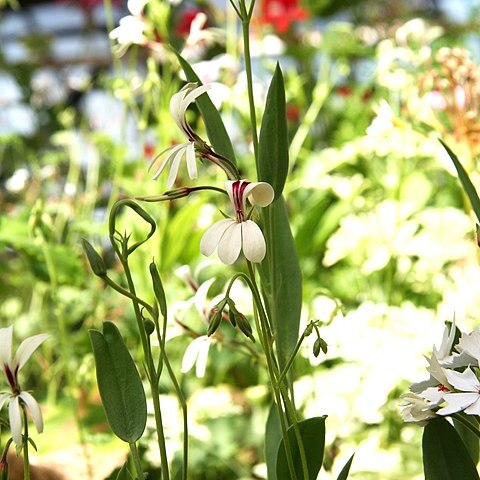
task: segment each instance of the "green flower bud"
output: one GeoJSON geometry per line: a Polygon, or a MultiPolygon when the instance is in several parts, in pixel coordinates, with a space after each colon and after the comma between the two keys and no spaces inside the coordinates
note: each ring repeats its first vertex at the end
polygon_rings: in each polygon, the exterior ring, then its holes
{"type": "Polygon", "coordinates": [[[317,358],[322,350],[325,355],[327,352],[328,347],[327,344],[322,338],[319,337],[315,340],[313,348],[313,353],[316,358],[317,358]]]}
{"type": "Polygon", "coordinates": [[[149,337],[155,330],[155,325],[153,321],[152,320],[147,318],[147,319],[144,320],[144,327],[147,334],[149,337]]]}
{"type": "Polygon", "coordinates": [[[106,276],[107,272],[104,262],[101,256],[97,252],[94,248],[87,240],[83,239],[82,242],[83,248],[88,260],[92,270],[94,274],[100,277],[106,276]]]}
{"type": "Polygon", "coordinates": [[[221,322],[222,318],[222,311],[217,310],[215,306],[212,310],[212,314],[211,314],[207,332],[207,335],[210,336],[217,330],[221,322]]]}
{"type": "Polygon", "coordinates": [[[255,338],[254,338],[252,329],[248,320],[243,314],[239,313],[235,314],[235,319],[236,323],[241,331],[249,338],[254,342],[255,342],[255,338]]]}

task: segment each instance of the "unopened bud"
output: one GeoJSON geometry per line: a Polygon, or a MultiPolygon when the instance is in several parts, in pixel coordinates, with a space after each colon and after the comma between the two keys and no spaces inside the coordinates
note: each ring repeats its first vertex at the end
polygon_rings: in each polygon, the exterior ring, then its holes
{"type": "Polygon", "coordinates": [[[147,319],[144,320],[144,327],[147,334],[149,337],[155,330],[155,325],[153,321],[152,320],[147,318],[147,319]]]}
{"type": "Polygon", "coordinates": [[[327,352],[328,347],[327,344],[322,338],[319,337],[315,340],[313,348],[313,353],[316,358],[317,358],[322,350],[325,355],[327,352]]]}
{"type": "Polygon", "coordinates": [[[239,313],[235,314],[235,319],[236,323],[241,331],[249,338],[254,342],[255,342],[255,338],[254,338],[252,329],[247,319],[243,314],[239,313]]]}
{"type": "Polygon", "coordinates": [[[94,248],[87,240],[83,239],[82,242],[83,248],[88,260],[94,274],[100,277],[106,276],[107,272],[104,262],[101,256],[97,252],[94,248]]]}
{"type": "Polygon", "coordinates": [[[212,308],[212,313],[210,317],[210,321],[208,326],[207,335],[210,336],[217,330],[221,322],[222,316],[222,311],[218,311],[216,307],[212,308]]]}
{"type": "Polygon", "coordinates": [[[310,322],[305,329],[304,334],[305,337],[309,336],[312,333],[313,329],[313,324],[314,323],[310,322]]]}

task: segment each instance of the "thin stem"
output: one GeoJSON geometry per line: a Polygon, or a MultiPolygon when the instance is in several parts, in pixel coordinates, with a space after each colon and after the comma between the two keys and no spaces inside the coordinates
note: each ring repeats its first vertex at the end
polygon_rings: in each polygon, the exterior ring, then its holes
{"type": "Polygon", "coordinates": [[[140,458],[137,447],[135,442],[129,444],[132,460],[133,458],[136,474],[139,480],[144,480],[145,478],[141,464],[140,458]]]}
{"type": "Polygon", "coordinates": [[[134,295],[128,290],[122,287],[106,275],[101,278],[107,283],[107,284],[121,294],[137,302],[145,308],[153,316],[153,310],[152,306],[140,298],[134,295]]]}
{"type": "Polygon", "coordinates": [[[22,411],[24,424],[23,448],[23,453],[24,457],[23,461],[24,471],[24,480],[30,480],[30,467],[28,447],[29,441],[28,424],[28,420],[25,405],[21,404],[22,411]]]}
{"type": "Polygon", "coordinates": [[[295,347],[295,348],[291,354],[288,361],[280,375],[277,380],[277,384],[278,384],[282,383],[288,372],[295,359],[296,355],[302,344],[306,336],[306,330],[304,330],[295,347]]]}

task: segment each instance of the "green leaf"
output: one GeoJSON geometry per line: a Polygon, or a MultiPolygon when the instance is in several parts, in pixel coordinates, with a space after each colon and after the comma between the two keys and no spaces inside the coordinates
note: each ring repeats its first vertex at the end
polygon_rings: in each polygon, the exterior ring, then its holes
{"type": "Polygon", "coordinates": [[[343,468],[339,474],[337,478],[337,480],[347,480],[352,463],[353,462],[354,454],[352,454],[352,455],[343,468]]]}
{"type": "Polygon", "coordinates": [[[456,169],[464,190],[470,200],[473,209],[479,222],[480,222],[480,200],[477,193],[475,188],[463,166],[451,149],[440,139],[439,140],[447,152],[453,162],[456,169]]]}
{"type": "Polygon", "coordinates": [[[277,480],[276,471],[277,454],[282,437],[282,435],[279,415],[278,412],[278,408],[276,404],[272,404],[270,407],[269,413],[266,424],[265,437],[265,456],[267,468],[267,478],[270,480],[277,480]]]}
{"type": "Polygon", "coordinates": [[[127,468],[127,464],[124,464],[122,468],[120,470],[117,475],[116,480],[134,480],[127,468]]]}
{"type": "Polygon", "coordinates": [[[278,199],[282,193],[288,172],[288,168],[289,160],[288,155],[289,147],[286,116],[286,110],[285,91],[283,77],[281,70],[278,63],[267,94],[265,110],[263,115],[259,139],[258,179],[267,182],[274,188],[275,194],[275,199],[278,199]]]}
{"type": "MultiPolygon", "coordinates": [[[[207,94],[203,94],[196,99],[196,103],[204,120],[209,140],[215,151],[224,156],[234,164],[236,163],[233,147],[223,122],[219,113],[207,94]]],[[[188,62],[179,53],[174,50],[187,79],[191,82],[195,82],[200,86],[202,83],[188,62]]]]}
{"type": "MultiPolygon", "coordinates": [[[[325,417],[313,417],[298,423],[298,425],[305,450],[308,470],[308,478],[311,480],[316,480],[323,462],[325,439],[325,417]]],[[[304,479],[299,449],[293,425],[291,425],[287,432],[296,473],[298,479],[304,479]]],[[[291,477],[288,466],[284,442],[282,438],[279,446],[277,460],[277,480],[291,480],[291,477]]]]}
{"type": "MultiPolygon", "coordinates": [[[[479,462],[480,445],[478,436],[476,435],[460,422],[454,418],[453,421],[454,426],[457,432],[464,443],[475,465],[479,462]]],[[[475,416],[469,415],[463,413],[459,413],[455,415],[464,416],[468,421],[473,422],[478,428],[478,423],[475,416]]]]}
{"type": "Polygon", "coordinates": [[[452,425],[444,418],[441,418],[431,421],[425,426],[422,443],[425,480],[478,480],[479,476],[472,460],[462,440],[452,425]]]}
{"type": "Polygon", "coordinates": [[[261,264],[260,272],[262,279],[262,287],[267,309],[276,335],[276,345],[281,371],[285,366],[296,345],[299,334],[300,317],[302,302],[302,278],[294,241],[289,224],[286,206],[282,196],[272,204],[262,210],[263,224],[263,232],[265,237],[267,249],[265,258],[261,264]]]}
{"type": "Polygon", "coordinates": [[[108,421],[114,433],[125,442],[132,443],[138,440],[142,435],[145,429],[147,416],[146,398],[142,382],[133,360],[128,351],[117,327],[112,322],[103,322],[103,334],[96,330],[89,330],[96,366],[97,382],[108,421]]]}

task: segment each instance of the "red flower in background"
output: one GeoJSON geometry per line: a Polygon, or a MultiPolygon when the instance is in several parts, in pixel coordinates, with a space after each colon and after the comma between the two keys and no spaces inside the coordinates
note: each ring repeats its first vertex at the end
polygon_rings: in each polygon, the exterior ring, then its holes
{"type": "Polygon", "coordinates": [[[284,33],[288,31],[293,22],[308,19],[308,12],[300,6],[298,0],[262,0],[261,7],[260,22],[272,25],[278,33],[284,33]]]}
{"type": "Polygon", "coordinates": [[[200,9],[191,9],[185,10],[181,13],[175,28],[175,32],[178,36],[187,37],[190,33],[192,23],[195,18],[199,13],[203,13],[208,14],[205,10],[200,9]]]}

